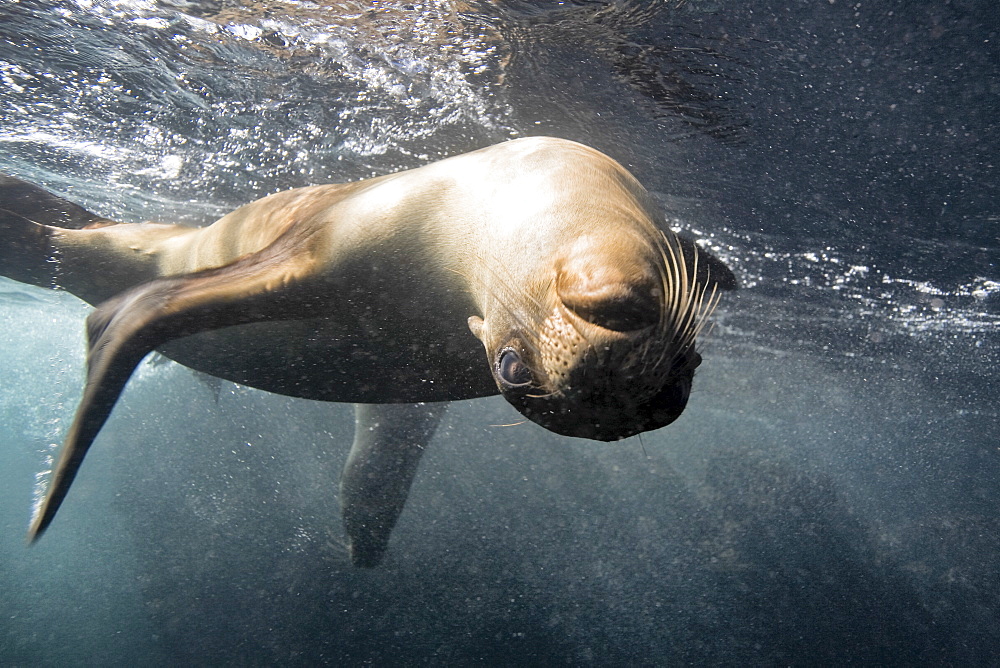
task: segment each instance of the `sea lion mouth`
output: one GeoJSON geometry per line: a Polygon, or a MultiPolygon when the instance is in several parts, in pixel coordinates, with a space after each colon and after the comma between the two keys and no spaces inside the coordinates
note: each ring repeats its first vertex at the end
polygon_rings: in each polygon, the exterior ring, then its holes
{"type": "Polygon", "coordinates": [[[684,411],[690,394],[691,374],[671,380],[655,394],[642,402],[635,402],[627,387],[616,392],[579,396],[570,389],[561,396],[534,396],[527,392],[505,393],[505,397],[526,417],[549,430],[562,435],[608,442],[621,440],[640,433],[661,428],[675,421],[684,411]]]}

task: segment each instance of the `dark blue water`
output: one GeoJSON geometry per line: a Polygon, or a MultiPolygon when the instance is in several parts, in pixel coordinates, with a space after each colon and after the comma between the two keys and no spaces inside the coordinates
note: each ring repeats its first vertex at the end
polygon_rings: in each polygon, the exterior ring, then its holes
{"type": "Polygon", "coordinates": [[[518,136],[550,134],[590,143],[624,163],[661,198],[672,224],[701,239],[735,268],[744,288],[723,300],[687,412],[665,430],[613,445],[562,438],[518,421],[503,400],[464,402],[451,409],[422,466],[383,567],[368,572],[352,569],[344,552],[336,485],[353,430],[349,407],[294,400],[215,382],[155,359],[141,366],[94,448],[52,530],[30,550],[22,542],[40,477],[72,414],[82,386],[84,305],[71,297],[0,280],[0,659],[3,665],[188,664],[551,664],[592,665],[877,663],[987,665],[1000,650],[1000,461],[997,386],[1000,357],[999,15],[992,2],[475,2],[377,3],[15,2],[0,0],[0,169],[56,190],[110,218],[204,223],[237,205],[282,188],[382,174],[518,136]]]}

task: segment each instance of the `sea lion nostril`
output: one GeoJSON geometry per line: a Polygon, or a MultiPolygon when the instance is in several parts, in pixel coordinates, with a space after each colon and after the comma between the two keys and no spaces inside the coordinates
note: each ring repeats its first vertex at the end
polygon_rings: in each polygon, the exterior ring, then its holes
{"type": "Polygon", "coordinates": [[[642,286],[604,285],[601,289],[587,291],[566,289],[560,284],[559,295],[564,305],[588,322],[615,331],[632,331],[656,325],[660,317],[661,305],[654,290],[642,286]]]}
{"type": "Polygon", "coordinates": [[[609,248],[595,247],[591,244],[584,244],[579,248],[574,248],[570,256],[559,269],[556,281],[556,292],[563,305],[588,322],[615,331],[633,331],[653,326],[660,320],[663,296],[661,283],[649,267],[636,260],[642,255],[638,252],[626,254],[625,260],[608,260],[609,248]]]}

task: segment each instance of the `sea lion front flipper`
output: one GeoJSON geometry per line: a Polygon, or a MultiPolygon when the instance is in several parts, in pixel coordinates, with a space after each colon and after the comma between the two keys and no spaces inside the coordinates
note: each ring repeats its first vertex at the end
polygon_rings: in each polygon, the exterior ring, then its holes
{"type": "Polygon", "coordinates": [[[694,240],[678,233],[676,237],[680,246],[682,255],[689,271],[696,277],[697,282],[707,285],[715,284],[721,290],[734,290],[738,288],[738,280],[730,268],[724,263],[709,252],[696,244],[694,240]]]}
{"type": "Polygon", "coordinates": [[[341,478],[340,495],[344,524],[349,540],[349,552],[354,566],[373,567],[380,563],[386,550],[390,534],[403,508],[421,457],[447,408],[447,403],[422,403],[418,404],[355,404],[356,421],[354,442],[341,478]]]}
{"type": "Polygon", "coordinates": [[[48,492],[36,511],[28,533],[28,542],[34,542],[50,524],[67,493],[87,451],[105,422],[134,369],[149,352],[170,340],[228,326],[290,317],[291,309],[304,310],[303,300],[322,308],[322,298],[298,288],[314,266],[309,251],[290,231],[270,246],[223,267],[159,279],[139,285],[101,304],[87,319],[88,346],[86,387],[50,481],[48,492]]]}

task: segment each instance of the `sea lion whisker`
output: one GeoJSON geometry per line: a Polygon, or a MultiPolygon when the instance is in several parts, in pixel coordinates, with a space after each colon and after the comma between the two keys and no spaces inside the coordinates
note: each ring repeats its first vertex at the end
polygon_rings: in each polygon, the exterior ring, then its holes
{"type": "Polygon", "coordinates": [[[659,266],[663,293],[661,305],[661,317],[660,321],[663,331],[667,331],[676,303],[674,289],[676,285],[675,274],[673,270],[676,265],[672,250],[669,246],[665,234],[660,230],[661,237],[658,241],[657,246],[662,262],[659,266]]]}
{"type": "Polygon", "coordinates": [[[550,398],[556,396],[561,396],[565,393],[561,390],[555,390],[542,394],[527,394],[526,396],[533,398],[543,399],[550,398]]]}
{"type": "Polygon", "coordinates": [[[669,254],[670,284],[671,290],[670,301],[671,311],[668,325],[673,332],[678,331],[681,319],[688,307],[689,298],[688,293],[688,277],[686,264],[683,257],[683,248],[674,246],[664,235],[665,246],[669,254]]]}
{"type": "MultiPolygon", "coordinates": [[[[684,327],[683,319],[690,313],[691,295],[690,277],[684,255],[684,249],[678,244],[676,256],[678,277],[677,286],[678,301],[677,299],[676,321],[673,325],[676,330],[684,327]]],[[[696,263],[697,256],[694,259],[696,263]]]]}
{"type": "MultiPolygon", "coordinates": [[[[465,279],[471,283],[471,277],[463,272],[453,267],[445,266],[444,269],[445,271],[449,271],[465,279]]],[[[469,291],[472,292],[471,288],[469,288],[469,291]]]]}
{"type": "MultiPolygon", "coordinates": [[[[700,307],[700,296],[697,282],[692,280],[698,273],[699,254],[696,249],[693,254],[692,263],[692,268],[688,277],[686,292],[687,297],[686,310],[684,316],[684,320],[681,326],[683,331],[690,332],[693,324],[697,318],[698,311],[700,307]]],[[[704,293],[704,284],[701,288],[701,294],[704,293]]],[[[685,273],[688,274],[685,265],[685,273]]]]}
{"type": "Polygon", "coordinates": [[[655,265],[657,270],[657,274],[660,281],[660,289],[659,310],[657,324],[657,334],[661,333],[666,330],[666,315],[667,311],[669,282],[666,253],[663,248],[664,238],[662,231],[658,230],[659,236],[655,238],[653,244],[656,249],[661,261],[655,265]]]}
{"type": "Polygon", "coordinates": [[[684,332],[684,336],[678,341],[678,348],[679,354],[682,354],[694,346],[707,319],[707,315],[700,313],[696,316],[692,315],[685,327],[684,332]]]}
{"type": "MultiPolygon", "coordinates": [[[[664,279],[667,284],[664,288],[666,304],[669,308],[664,319],[664,328],[661,334],[661,340],[669,337],[673,338],[682,330],[680,321],[685,311],[689,308],[688,281],[686,263],[677,255],[683,253],[683,249],[679,247],[675,249],[665,233],[661,231],[662,243],[659,247],[663,259],[664,279]]],[[[666,364],[672,364],[683,348],[678,349],[678,342],[672,341],[669,345],[663,346],[654,367],[658,368],[666,364]]]]}
{"type": "Polygon", "coordinates": [[[720,298],[718,283],[710,280],[700,283],[691,281],[697,276],[700,256],[696,248],[692,261],[692,270],[688,270],[687,263],[678,258],[678,250],[683,257],[683,247],[675,249],[664,234],[665,244],[669,258],[666,264],[668,270],[673,270],[678,280],[674,281],[674,301],[670,328],[677,339],[663,351],[661,363],[668,362],[672,367],[678,357],[685,354],[702,334],[720,298]]]}
{"type": "Polygon", "coordinates": [[[691,337],[692,341],[697,337],[700,337],[712,314],[715,310],[719,302],[720,296],[717,284],[713,284],[710,295],[705,285],[702,289],[698,300],[698,312],[697,319],[692,329],[691,337]],[[707,293],[708,301],[704,301],[707,293]]]}
{"type": "Polygon", "coordinates": [[[679,331],[682,332],[681,345],[685,348],[689,347],[694,341],[697,336],[699,327],[698,323],[700,317],[699,313],[701,301],[704,291],[698,294],[696,289],[688,298],[689,302],[687,309],[681,322],[678,326],[679,331]]]}
{"type": "Polygon", "coordinates": [[[525,419],[517,422],[502,424],[492,424],[488,426],[492,427],[513,427],[522,425],[530,421],[525,419]]]}
{"type": "Polygon", "coordinates": [[[39,226],[45,226],[45,224],[38,221],[30,217],[24,215],[18,212],[8,209],[4,207],[0,207],[0,212],[14,216],[21,219],[26,222],[39,226]]]}
{"type": "Polygon", "coordinates": [[[341,557],[345,557],[349,556],[350,549],[347,540],[340,536],[329,535],[325,541],[325,547],[335,552],[341,557]]]}
{"type": "Polygon", "coordinates": [[[661,363],[664,355],[664,346],[656,346],[656,343],[663,340],[669,330],[668,313],[668,304],[670,300],[670,280],[667,254],[664,248],[665,237],[662,231],[657,229],[657,234],[652,237],[651,242],[659,256],[660,262],[654,264],[660,284],[659,288],[658,313],[653,335],[640,347],[639,360],[642,365],[642,376],[651,369],[656,370],[661,363]]]}

